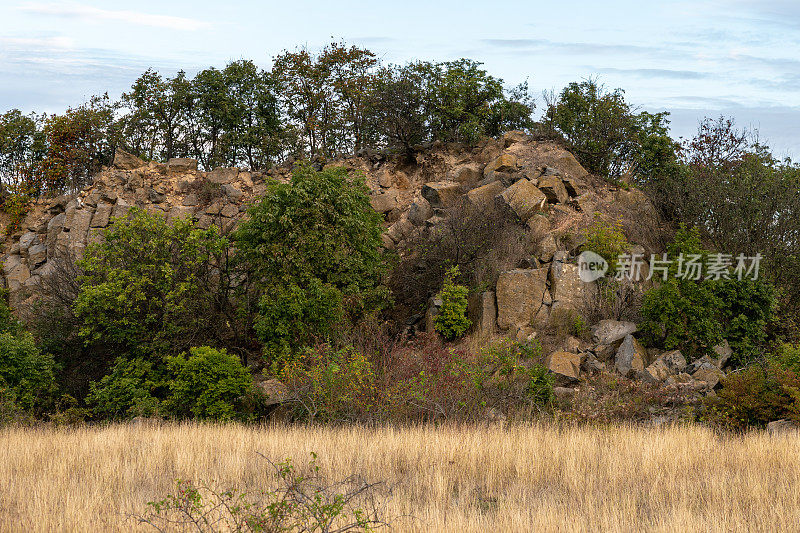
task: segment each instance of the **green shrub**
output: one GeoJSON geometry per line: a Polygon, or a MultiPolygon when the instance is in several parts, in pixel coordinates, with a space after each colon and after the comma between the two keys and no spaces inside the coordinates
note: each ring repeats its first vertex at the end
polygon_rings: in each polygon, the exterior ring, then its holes
{"type": "Polygon", "coordinates": [[[593,222],[585,231],[585,241],[581,248],[584,251],[590,251],[599,255],[605,259],[609,266],[611,272],[613,272],[619,256],[626,253],[630,249],[630,245],[623,230],[622,223],[619,221],[613,222],[604,220],[599,214],[595,214],[593,222]]]}
{"type": "Polygon", "coordinates": [[[80,288],[74,307],[82,323],[80,334],[88,342],[111,344],[118,355],[127,354],[134,357],[158,357],[162,354],[177,354],[191,347],[191,343],[211,342],[228,326],[229,318],[219,311],[226,303],[219,292],[226,280],[220,272],[224,267],[219,261],[228,247],[227,240],[219,235],[215,227],[200,229],[187,219],[179,219],[170,224],[161,216],[134,209],[124,218],[116,219],[106,232],[104,241],[87,247],[84,257],[78,263],[85,273],[80,279],[80,288]]]}
{"type": "Polygon", "coordinates": [[[784,344],[772,353],[769,358],[771,362],[787,370],[800,374],[800,345],[784,344]]]}
{"type": "Polygon", "coordinates": [[[4,397],[17,405],[23,410],[30,410],[40,406],[49,399],[53,389],[54,381],[54,362],[50,355],[41,353],[37,347],[32,336],[25,331],[15,335],[9,332],[0,333],[0,388],[4,393],[4,397]]]}
{"type": "Polygon", "coordinates": [[[382,217],[372,209],[363,176],[350,176],[345,168],[331,168],[318,172],[308,166],[301,166],[293,175],[290,183],[271,182],[263,199],[249,210],[249,220],[241,224],[236,233],[237,259],[247,268],[256,284],[258,306],[256,310],[255,329],[269,359],[283,356],[311,343],[317,338],[326,339],[344,324],[382,307],[386,303],[387,293],[381,279],[385,269],[385,257],[381,250],[382,217]]]}
{"type": "Polygon", "coordinates": [[[161,401],[167,386],[163,368],[157,369],[152,362],[139,358],[130,360],[120,357],[116,361],[109,374],[105,376],[98,382],[92,382],[86,401],[95,416],[113,420],[121,420],[141,416],[149,417],[158,415],[160,411],[161,401]]]}
{"type": "Polygon", "coordinates": [[[239,407],[244,396],[252,386],[252,378],[249,372],[235,355],[229,354],[224,349],[218,350],[205,346],[190,349],[189,353],[167,359],[168,370],[173,377],[169,383],[169,394],[164,403],[165,410],[178,417],[187,417],[191,416],[202,419],[229,420],[242,416],[239,407]]]}
{"type": "Polygon", "coordinates": [[[442,300],[442,305],[439,314],[435,317],[434,324],[435,329],[447,339],[452,340],[463,336],[473,322],[466,316],[468,305],[468,288],[462,285],[457,285],[455,281],[459,274],[459,267],[453,267],[446,274],[439,296],[442,300]]]}

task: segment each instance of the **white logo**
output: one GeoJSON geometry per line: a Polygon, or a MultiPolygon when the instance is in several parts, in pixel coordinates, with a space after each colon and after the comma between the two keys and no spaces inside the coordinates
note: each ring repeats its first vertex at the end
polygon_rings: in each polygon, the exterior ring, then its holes
{"type": "Polygon", "coordinates": [[[585,251],[580,254],[578,258],[579,276],[582,281],[588,283],[593,282],[604,277],[609,267],[608,263],[602,256],[590,251],[585,251]]]}

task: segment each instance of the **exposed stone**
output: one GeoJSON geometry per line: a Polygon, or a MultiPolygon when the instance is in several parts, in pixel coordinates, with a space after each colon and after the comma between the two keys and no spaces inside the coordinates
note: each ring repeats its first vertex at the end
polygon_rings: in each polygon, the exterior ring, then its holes
{"type": "Polygon", "coordinates": [[[574,388],[568,387],[556,386],[553,388],[553,392],[556,397],[561,400],[568,400],[572,398],[576,392],[574,388]]]}
{"type": "Polygon", "coordinates": [[[729,343],[727,340],[723,340],[723,342],[714,347],[713,350],[717,356],[717,367],[721,369],[726,365],[733,353],[729,343]]]}
{"type": "Polygon", "coordinates": [[[496,172],[513,173],[518,170],[518,165],[517,158],[512,154],[508,153],[504,153],[489,163],[488,163],[483,172],[484,178],[494,179],[492,174],[496,172]]]}
{"type": "Polygon", "coordinates": [[[577,381],[580,375],[581,364],[584,357],[580,354],[562,351],[551,353],[546,359],[545,365],[555,376],[557,380],[561,385],[577,381]]]}
{"type": "Polygon", "coordinates": [[[173,158],[168,161],[167,166],[167,172],[172,173],[181,173],[192,172],[197,171],[197,160],[188,158],[173,158]]]}
{"type": "Polygon", "coordinates": [[[389,189],[388,191],[375,193],[370,196],[370,203],[375,211],[382,214],[390,212],[397,207],[397,190],[389,189]]]}
{"type": "Polygon", "coordinates": [[[500,181],[495,181],[472,190],[467,193],[467,198],[472,206],[482,209],[489,209],[495,202],[495,197],[501,193],[505,187],[500,181]]]}
{"type": "Polygon", "coordinates": [[[114,206],[107,203],[99,203],[93,216],[90,227],[95,228],[104,228],[108,226],[110,221],[114,206]]]}
{"type": "Polygon", "coordinates": [[[628,334],[624,339],[617,352],[615,358],[615,368],[622,376],[627,376],[644,370],[647,355],[645,350],[642,346],[632,335],[628,334]]]}
{"type": "Polygon", "coordinates": [[[221,188],[223,193],[232,200],[237,201],[243,197],[244,193],[232,185],[228,184],[223,184],[221,188]]]}
{"type": "Polygon", "coordinates": [[[32,231],[28,231],[21,236],[19,240],[19,252],[24,256],[26,255],[28,248],[40,242],[37,233],[32,231]]]}
{"type": "Polygon", "coordinates": [[[495,330],[497,315],[496,297],[494,291],[486,291],[479,293],[474,293],[469,296],[468,303],[468,315],[473,323],[476,333],[482,336],[491,335],[495,330]]]}
{"type": "Polygon", "coordinates": [[[209,182],[217,184],[225,184],[233,182],[237,179],[239,171],[237,167],[219,167],[210,172],[209,172],[206,178],[209,182]]]}
{"type": "Polygon", "coordinates": [[[39,266],[47,260],[47,246],[43,244],[37,244],[30,247],[28,251],[28,262],[31,268],[35,268],[39,266]]]}
{"type": "Polygon", "coordinates": [[[535,235],[543,235],[547,234],[550,230],[550,221],[545,215],[541,214],[534,214],[526,223],[531,232],[535,235]]]}
{"type": "Polygon", "coordinates": [[[453,181],[458,183],[467,188],[472,188],[481,180],[482,176],[481,170],[477,164],[469,164],[457,167],[448,173],[448,178],[453,181]]]}
{"type": "Polygon", "coordinates": [[[549,276],[551,287],[552,298],[554,302],[553,309],[562,309],[579,310],[583,304],[585,296],[586,283],[581,280],[579,274],[579,267],[576,265],[554,261],[551,265],[549,276]]]}
{"type": "Polygon", "coordinates": [[[539,311],[544,305],[542,301],[543,296],[547,291],[547,267],[538,269],[516,269],[501,273],[498,278],[497,289],[498,326],[502,329],[508,329],[514,326],[530,326],[534,321],[539,311]]]}
{"type": "Polygon", "coordinates": [[[517,217],[523,224],[535,214],[543,210],[547,200],[546,196],[531,182],[526,179],[520,179],[497,196],[497,201],[501,207],[509,208],[517,217]]]}
{"type": "Polygon", "coordinates": [[[416,226],[421,226],[425,224],[425,222],[433,216],[433,210],[428,201],[424,198],[420,198],[410,205],[407,215],[409,221],[416,226]]]}
{"type": "Polygon", "coordinates": [[[614,343],[637,331],[637,327],[635,323],[622,321],[608,320],[602,320],[592,328],[592,333],[595,341],[599,344],[609,345],[614,343]]]}
{"type": "Polygon", "coordinates": [[[220,213],[223,217],[230,218],[237,216],[239,212],[239,208],[236,205],[228,203],[221,209],[220,213]]]}
{"type": "Polygon", "coordinates": [[[441,181],[439,182],[431,182],[424,185],[421,192],[422,196],[429,202],[432,207],[448,207],[454,204],[456,199],[460,193],[460,184],[453,182],[441,181]]]}
{"type": "Polygon", "coordinates": [[[711,368],[703,367],[692,373],[692,378],[698,381],[706,382],[708,388],[712,389],[716,387],[721,379],[725,376],[725,373],[715,367],[711,368]]]}
{"type": "Polygon", "coordinates": [[[514,130],[507,132],[502,136],[503,146],[507,148],[512,145],[518,143],[523,143],[528,141],[529,137],[526,133],[517,130],[514,130]]]}
{"type": "Polygon", "coordinates": [[[654,381],[664,381],[669,377],[678,374],[684,370],[686,366],[686,361],[679,349],[665,353],[659,357],[644,370],[647,377],[654,381]]]}
{"type": "Polygon", "coordinates": [[[568,202],[569,196],[561,178],[558,176],[544,176],[539,179],[538,187],[541,191],[546,196],[548,203],[555,204],[568,202]]]}
{"type": "Polygon", "coordinates": [[[778,420],[772,421],[767,424],[767,430],[770,435],[792,434],[796,434],[800,427],[796,422],[785,419],[778,420]]]}
{"type": "Polygon", "coordinates": [[[616,353],[618,346],[615,342],[614,344],[600,344],[596,346],[592,350],[596,357],[601,361],[607,362],[612,360],[616,353]]]}
{"type": "Polygon", "coordinates": [[[390,226],[386,233],[395,243],[397,243],[408,235],[410,235],[414,228],[414,225],[409,221],[407,217],[402,217],[391,226],[390,226]]]}
{"type": "Polygon", "coordinates": [[[126,217],[131,208],[131,206],[122,198],[118,198],[113,208],[112,213],[112,218],[121,218],[126,217]]]}
{"type": "Polygon", "coordinates": [[[552,233],[548,233],[537,243],[534,249],[539,260],[546,263],[551,261],[557,251],[558,247],[555,237],[552,233]]]}
{"type": "Polygon", "coordinates": [[[113,166],[119,169],[126,170],[133,170],[145,166],[147,163],[143,160],[121,149],[117,148],[114,155],[113,166]]]}
{"type": "Polygon", "coordinates": [[[570,177],[562,177],[562,182],[569,197],[575,198],[580,196],[580,189],[577,184],[576,180],[570,177]]]}

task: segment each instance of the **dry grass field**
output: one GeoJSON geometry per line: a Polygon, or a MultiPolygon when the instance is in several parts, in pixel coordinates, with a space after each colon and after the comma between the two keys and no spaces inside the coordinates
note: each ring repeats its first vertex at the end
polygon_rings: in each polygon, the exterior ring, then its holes
{"type": "Polygon", "coordinates": [[[787,531],[800,529],[800,438],[796,435],[772,437],[761,432],[739,437],[720,437],[698,426],[651,429],[628,427],[604,428],[560,428],[538,425],[505,428],[463,427],[430,427],[369,429],[349,427],[265,427],[189,424],[152,426],[116,425],[104,428],[54,429],[7,429],[0,431],[0,531],[147,531],[127,517],[145,510],[145,503],[169,492],[176,478],[213,481],[217,486],[253,490],[270,481],[270,469],[259,453],[277,461],[289,457],[302,464],[313,450],[318,454],[323,475],[338,479],[354,472],[387,484],[380,492],[383,515],[399,531],[735,531],[787,531]]]}

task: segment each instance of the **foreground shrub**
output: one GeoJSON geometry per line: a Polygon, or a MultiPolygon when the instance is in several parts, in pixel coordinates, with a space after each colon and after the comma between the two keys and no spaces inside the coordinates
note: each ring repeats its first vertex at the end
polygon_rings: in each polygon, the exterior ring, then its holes
{"type": "Polygon", "coordinates": [[[613,222],[607,221],[600,217],[599,214],[596,214],[592,224],[584,231],[585,241],[581,248],[582,251],[591,251],[601,256],[609,264],[611,274],[616,270],[616,266],[619,256],[626,253],[630,249],[630,245],[623,230],[622,223],[618,221],[613,222]]]}
{"type": "Polygon", "coordinates": [[[50,355],[41,353],[37,347],[32,336],[24,331],[16,335],[9,332],[0,333],[0,391],[5,402],[9,402],[9,407],[12,403],[23,410],[30,410],[40,406],[49,399],[54,383],[54,362],[50,355]]]}
{"type": "Polygon", "coordinates": [[[448,340],[453,340],[462,336],[472,324],[471,320],[466,316],[468,304],[467,298],[468,290],[465,286],[456,284],[455,280],[459,274],[458,267],[453,267],[447,272],[439,297],[443,300],[439,315],[435,317],[434,328],[448,340]]]}
{"type": "Polygon", "coordinates": [[[745,429],[751,427],[762,427],[771,421],[781,419],[800,421],[800,375],[792,371],[773,363],[765,363],[752,365],[737,372],[732,373],[721,380],[722,387],[717,393],[716,397],[711,397],[706,400],[705,418],[728,429],[745,429]]]}
{"type": "Polygon", "coordinates": [[[340,481],[332,482],[323,479],[314,452],[307,468],[297,469],[289,459],[279,463],[270,463],[274,470],[275,483],[259,491],[248,493],[235,489],[217,489],[212,486],[181,480],[177,481],[175,491],[158,501],[148,502],[148,512],[135,517],[139,523],[149,525],[160,531],[187,530],[202,532],[247,532],[318,531],[323,532],[372,531],[389,525],[380,518],[374,495],[379,483],[369,483],[359,476],[350,476],[340,481]]]}
{"type": "Polygon", "coordinates": [[[169,383],[169,395],[164,404],[167,411],[180,418],[191,416],[201,419],[230,420],[239,416],[237,407],[252,385],[252,378],[249,372],[241,363],[237,356],[227,353],[225,349],[219,350],[205,346],[190,349],[188,356],[185,354],[167,359],[168,372],[173,376],[169,383]]]}
{"type": "Polygon", "coordinates": [[[298,406],[297,414],[302,418],[313,420],[334,421],[366,419],[375,417],[376,401],[376,380],[372,365],[365,356],[350,347],[336,350],[327,345],[320,345],[305,350],[288,361],[283,367],[280,373],[280,378],[289,388],[291,396],[298,406]]]}
{"type": "Polygon", "coordinates": [[[140,358],[129,359],[118,358],[109,373],[97,382],[92,382],[86,400],[94,415],[101,418],[115,420],[122,420],[139,416],[150,417],[160,414],[160,405],[167,386],[163,369],[158,369],[151,361],[140,358]]]}

